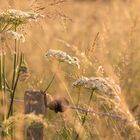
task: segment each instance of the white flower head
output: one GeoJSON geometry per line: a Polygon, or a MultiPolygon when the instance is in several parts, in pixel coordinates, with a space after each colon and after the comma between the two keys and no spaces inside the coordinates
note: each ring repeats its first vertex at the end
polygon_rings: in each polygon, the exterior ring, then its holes
{"type": "Polygon", "coordinates": [[[54,58],[60,62],[65,62],[70,64],[75,65],[79,68],[80,68],[80,63],[79,65],[80,62],[78,58],[77,57],[73,57],[67,54],[67,53],[60,50],[55,50],[49,49],[47,53],[44,55],[48,58],[54,58]]]}
{"type": "Polygon", "coordinates": [[[118,92],[116,92],[114,85],[111,85],[106,78],[98,77],[94,77],[86,78],[88,77],[83,77],[77,80],[73,83],[73,86],[77,87],[81,86],[88,89],[97,90],[103,93],[104,93],[109,96],[112,97],[119,102],[120,98],[119,100],[118,92]]]}
{"type": "Polygon", "coordinates": [[[24,24],[30,21],[31,20],[36,20],[40,17],[44,17],[44,15],[41,15],[41,14],[29,11],[27,12],[22,11],[20,10],[11,9],[7,10],[4,12],[0,14],[0,22],[3,23],[12,24],[18,26],[16,25],[24,24]]]}
{"type": "Polygon", "coordinates": [[[83,77],[83,75],[81,78],[75,81],[72,85],[74,87],[76,87],[85,86],[85,85],[89,79],[87,77],[83,77]]]}
{"type": "Polygon", "coordinates": [[[20,34],[16,32],[12,31],[7,31],[6,33],[7,37],[11,39],[11,38],[14,39],[19,40],[17,41],[22,40],[20,41],[24,43],[25,42],[25,38],[23,34],[20,34]]]}

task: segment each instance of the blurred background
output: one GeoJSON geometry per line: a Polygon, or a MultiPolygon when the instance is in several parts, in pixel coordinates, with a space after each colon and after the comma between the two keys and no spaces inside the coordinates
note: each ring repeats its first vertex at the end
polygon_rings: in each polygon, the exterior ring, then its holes
{"type": "MultiPolygon", "coordinates": [[[[58,63],[54,61],[46,61],[45,54],[48,49],[54,49],[63,50],[72,55],[77,56],[80,60],[81,68],[80,70],[66,64],[62,64],[61,68],[58,72],[55,80],[48,91],[51,95],[60,96],[68,96],[68,91],[75,103],[76,102],[78,90],[72,88],[71,84],[78,78],[82,76],[92,77],[91,76],[111,77],[121,88],[123,96],[130,110],[138,120],[140,117],[140,109],[139,105],[140,99],[140,40],[140,1],[138,0],[63,0],[61,1],[53,0],[0,0],[0,12],[1,12],[7,9],[19,9],[25,11],[33,10],[45,15],[45,18],[29,24],[25,25],[18,30],[25,35],[26,41],[20,45],[20,50],[25,53],[25,60],[28,66],[30,75],[26,82],[22,81],[19,83],[16,96],[17,99],[23,99],[24,91],[27,89],[44,89],[49,82],[54,72],[56,71],[58,63]]],[[[103,131],[110,126],[103,126],[96,123],[94,128],[89,128],[89,132],[94,131],[91,134],[94,139],[101,139],[108,140],[112,139],[116,140],[121,139],[115,135],[116,131],[113,130],[109,132],[103,131]]],[[[62,123],[61,114],[60,116],[48,111],[47,118],[51,121],[51,126],[48,132],[48,137],[51,139],[56,139],[57,133],[53,130],[55,125],[60,130],[62,126],[56,124],[62,123]]],[[[87,103],[89,96],[84,89],[81,94],[80,103],[82,106],[87,103]]],[[[11,60],[10,56],[7,60],[7,74],[10,83],[11,69],[11,60]]],[[[24,111],[23,104],[15,101],[15,107],[18,112],[24,111]]],[[[7,41],[5,45],[6,49],[11,53],[13,49],[12,44],[7,41]]],[[[90,119],[93,122],[92,118],[88,118],[90,119]]]]}

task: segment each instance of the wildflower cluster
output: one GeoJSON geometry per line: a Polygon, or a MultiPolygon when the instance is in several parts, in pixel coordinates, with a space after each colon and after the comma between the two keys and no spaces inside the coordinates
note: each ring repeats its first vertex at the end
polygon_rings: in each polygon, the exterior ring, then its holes
{"type": "Polygon", "coordinates": [[[83,77],[79,79],[74,82],[73,85],[74,87],[78,87],[81,86],[88,89],[97,90],[101,92],[106,94],[107,95],[111,97],[115,97],[114,98],[119,100],[120,99],[118,95],[119,94],[122,92],[117,89],[118,87],[119,86],[115,86],[111,84],[111,80],[110,83],[108,78],[97,77],[93,77],[87,78],[88,77],[83,77]]]}
{"type": "Polygon", "coordinates": [[[27,12],[25,12],[20,10],[11,9],[7,10],[4,12],[0,14],[0,24],[7,24],[19,26],[18,25],[24,24],[31,20],[35,20],[36,22],[37,18],[41,17],[45,17],[44,16],[38,13],[32,12],[31,11],[27,12]]]}
{"type": "Polygon", "coordinates": [[[79,65],[80,62],[78,58],[77,57],[73,57],[67,54],[67,53],[60,50],[55,50],[49,49],[45,56],[49,58],[54,58],[60,62],[65,62],[69,64],[76,65],[79,69],[80,67],[80,63],[79,65]]]}

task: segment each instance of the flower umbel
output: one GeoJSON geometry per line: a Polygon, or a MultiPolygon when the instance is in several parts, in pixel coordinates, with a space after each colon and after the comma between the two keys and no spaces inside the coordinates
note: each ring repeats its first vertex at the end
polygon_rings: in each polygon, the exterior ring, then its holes
{"type": "Polygon", "coordinates": [[[120,97],[117,95],[121,93],[121,91],[118,92],[117,88],[118,86],[114,84],[110,84],[112,83],[108,81],[110,79],[106,78],[98,77],[94,77],[86,78],[88,77],[83,77],[79,79],[74,82],[73,85],[74,87],[78,87],[81,86],[88,89],[97,90],[101,92],[106,94],[107,95],[111,97],[114,97],[115,100],[117,96],[117,99],[120,97]]]}
{"type": "Polygon", "coordinates": [[[0,24],[10,24],[18,26],[18,25],[27,23],[28,21],[33,20],[38,20],[36,19],[40,17],[44,17],[44,16],[38,13],[32,12],[31,11],[25,12],[20,10],[10,9],[9,10],[5,10],[7,11],[1,13],[0,16],[0,24]]]}
{"type": "Polygon", "coordinates": [[[11,39],[12,37],[12,39],[16,39],[17,41],[22,40],[20,41],[24,43],[25,42],[25,38],[23,34],[20,34],[16,32],[12,31],[7,31],[6,33],[7,37],[11,39]]]}
{"type": "Polygon", "coordinates": [[[80,62],[78,58],[77,57],[73,57],[67,54],[67,53],[60,50],[55,50],[49,49],[45,56],[48,58],[54,58],[60,62],[65,62],[69,64],[76,65],[79,69],[80,67],[80,63],[79,65],[80,62]]]}

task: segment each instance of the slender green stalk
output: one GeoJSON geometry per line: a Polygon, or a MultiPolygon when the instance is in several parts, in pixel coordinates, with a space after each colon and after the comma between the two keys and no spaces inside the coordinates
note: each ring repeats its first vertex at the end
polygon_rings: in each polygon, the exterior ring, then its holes
{"type": "MultiPolygon", "coordinates": [[[[13,91],[15,80],[16,75],[16,71],[17,59],[17,40],[15,39],[14,53],[13,67],[13,73],[12,84],[11,88],[13,91]]],[[[16,30],[16,25],[15,27],[15,32],[16,30]]]]}
{"type": "MultiPolygon", "coordinates": [[[[88,105],[88,107],[89,109],[90,105],[94,91],[95,90],[92,90],[89,100],[88,105]]],[[[87,111],[83,119],[82,124],[83,126],[85,122],[87,117],[88,112],[87,111]]]]}
{"type": "MultiPolygon", "coordinates": [[[[3,56],[1,51],[0,53],[0,104],[2,109],[3,107],[3,103],[1,102],[2,90],[3,85],[2,74],[2,58],[3,56]]],[[[1,118],[2,114],[1,110],[2,112],[2,110],[1,108],[0,112],[0,116],[1,114],[0,119],[1,120],[3,120],[2,116],[1,118]]]]}
{"type": "Polygon", "coordinates": [[[78,107],[79,105],[81,92],[81,86],[79,89],[77,100],[76,106],[78,107]]]}
{"type": "Polygon", "coordinates": [[[22,58],[23,56],[21,52],[20,59],[18,67],[17,77],[16,77],[14,86],[12,92],[11,100],[10,105],[8,112],[7,118],[9,118],[12,112],[12,109],[15,96],[15,93],[17,86],[20,74],[20,67],[22,62],[22,58]]]}
{"type": "Polygon", "coordinates": [[[47,86],[43,92],[44,93],[46,93],[49,88],[54,80],[56,76],[57,72],[58,68],[59,70],[60,62],[59,63],[56,71],[53,75],[52,78],[47,86]]]}
{"type": "Polygon", "coordinates": [[[0,68],[1,66],[0,71],[1,75],[0,73],[1,77],[0,75],[1,90],[1,93],[2,97],[1,102],[3,111],[2,112],[2,120],[6,119],[5,118],[6,113],[5,115],[6,107],[6,89],[5,85],[6,87],[5,83],[5,79],[4,81],[5,77],[5,55],[3,51],[1,53],[0,68]]]}
{"type": "Polygon", "coordinates": [[[3,96],[3,105],[4,117],[4,121],[6,118],[7,104],[7,100],[6,91],[6,84],[5,80],[6,74],[6,69],[5,71],[6,66],[5,55],[3,52],[3,64],[1,65],[3,65],[2,69],[2,73],[3,85],[3,92],[2,90],[3,96]]]}
{"type": "Polygon", "coordinates": [[[2,51],[0,54],[0,91],[2,91],[2,51]]]}
{"type": "MultiPolygon", "coordinates": [[[[13,75],[11,89],[13,93],[15,83],[16,75],[17,61],[17,40],[15,39],[14,53],[13,66],[13,75]]],[[[11,116],[13,113],[13,104],[11,110],[11,116]]],[[[11,93],[11,98],[10,96],[12,102],[13,95],[11,93]]],[[[16,24],[15,27],[15,33],[17,29],[16,28],[16,24]]]]}

